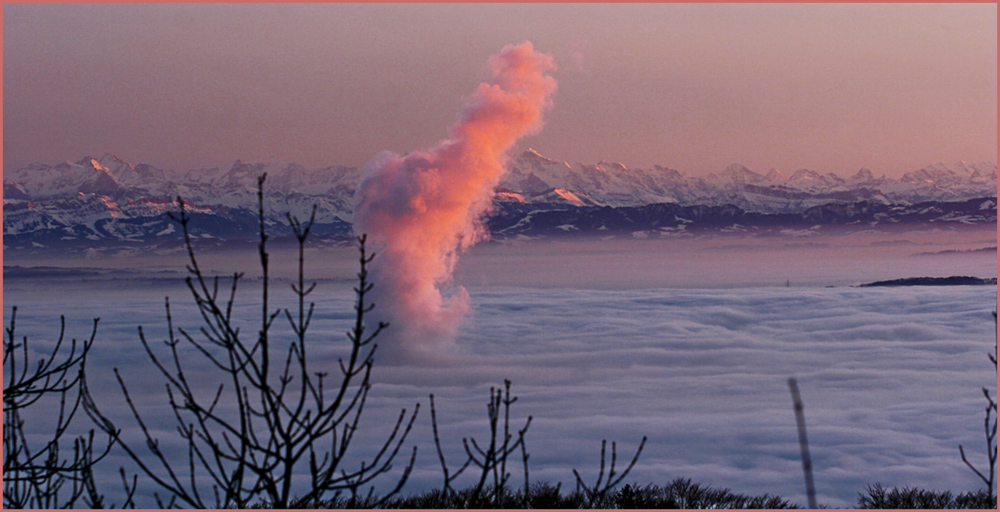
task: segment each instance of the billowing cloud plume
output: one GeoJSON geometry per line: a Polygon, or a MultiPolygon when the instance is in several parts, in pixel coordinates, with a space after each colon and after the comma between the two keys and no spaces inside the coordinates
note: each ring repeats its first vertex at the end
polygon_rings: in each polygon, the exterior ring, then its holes
{"type": "Polygon", "coordinates": [[[394,359],[427,356],[443,348],[453,337],[456,324],[469,310],[469,296],[462,287],[447,290],[458,255],[483,238],[486,233],[479,221],[490,205],[494,189],[504,171],[505,153],[522,137],[537,133],[542,127],[543,112],[550,107],[557,81],[546,73],[554,68],[553,57],[536,52],[530,41],[508,46],[488,60],[491,82],[480,84],[465,102],[459,121],[449,130],[449,137],[432,148],[402,156],[387,152],[380,153],[366,168],[366,176],[355,195],[354,231],[367,234],[378,255],[372,268],[376,309],[372,319],[389,321],[393,326],[382,340],[380,352],[394,359]]]}

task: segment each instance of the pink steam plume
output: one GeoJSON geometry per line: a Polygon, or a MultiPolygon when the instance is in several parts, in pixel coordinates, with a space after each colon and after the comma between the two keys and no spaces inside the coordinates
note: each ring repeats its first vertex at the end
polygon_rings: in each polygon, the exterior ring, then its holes
{"type": "Polygon", "coordinates": [[[365,168],[365,176],[354,198],[354,232],[367,234],[378,255],[371,266],[376,306],[370,320],[387,321],[393,326],[382,335],[379,352],[393,361],[430,357],[453,341],[458,321],[469,312],[469,296],[463,287],[450,288],[452,275],[458,256],[488,235],[480,220],[491,204],[494,191],[505,169],[506,153],[520,138],[540,132],[543,112],[550,107],[557,81],[546,73],[554,68],[553,57],[535,51],[531,41],[508,46],[488,60],[491,83],[481,83],[466,100],[459,121],[449,129],[449,137],[432,148],[402,156],[383,151],[365,168]]]}

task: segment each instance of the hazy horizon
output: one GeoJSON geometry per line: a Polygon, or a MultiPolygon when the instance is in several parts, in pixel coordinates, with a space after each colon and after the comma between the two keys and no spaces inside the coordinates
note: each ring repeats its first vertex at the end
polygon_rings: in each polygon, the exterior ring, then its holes
{"type": "MultiPolygon", "coordinates": [[[[215,169],[227,170],[238,163],[249,164],[264,164],[268,166],[303,165],[298,161],[294,160],[259,159],[253,160],[235,157],[216,165],[197,165],[187,168],[175,168],[162,166],[150,161],[136,161],[130,160],[113,151],[105,151],[57,161],[48,160],[32,162],[11,170],[39,164],[50,166],[55,166],[66,162],[78,164],[89,158],[100,159],[110,154],[132,165],[146,164],[170,172],[185,173],[189,171],[215,169]]],[[[717,169],[710,169],[703,173],[691,173],[683,169],[676,169],[666,164],[655,164],[648,166],[630,166],[620,160],[608,159],[590,162],[571,158],[557,159],[537,151],[535,148],[527,147],[523,151],[536,151],[544,157],[557,161],[563,161],[569,164],[594,165],[601,163],[622,164],[629,168],[651,170],[658,166],[675,170],[688,177],[703,178],[713,174],[718,174],[733,165],[745,165],[741,162],[732,162],[717,169]]],[[[977,161],[963,160],[931,162],[906,170],[895,176],[891,176],[876,171],[867,165],[852,169],[835,169],[822,174],[832,173],[846,179],[864,169],[872,171],[875,177],[898,179],[906,173],[937,165],[954,165],[960,163],[970,164],[997,163],[992,160],[977,161]]],[[[321,170],[329,167],[342,166],[353,168],[362,168],[369,163],[356,166],[347,165],[341,162],[331,162],[314,166],[303,166],[310,170],[321,170]]],[[[780,171],[786,179],[799,170],[817,170],[807,167],[794,167],[780,171]]],[[[745,166],[751,171],[761,175],[765,175],[775,168],[764,169],[745,166]]]]}
{"type": "Polygon", "coordinates": [[[543,132],[520,142],[515,151],[531,147],[554,159],[590,163],[613,160],[631,167],[667,166],[697,177],[738,162],[755,171],[808,169],[843,174],[865,167],[892,178],[937,162],[996,161],[996,5],[984,4],[774,4],[770,5],[608,4],[434,4],[223,5],[15,4],[4,6],[4,167],[16,169],[33,162],[53,163],[112,152],[129,161],[176,169],[229,166],[234,160],[295,162],[310,168],[337,164],[361,167],[383,149],[403,153],[430,147],[455,121],[464,96],[484,77],[483,62],[504,45],[529,40],[556,60],[559,89],[543,132]]]}

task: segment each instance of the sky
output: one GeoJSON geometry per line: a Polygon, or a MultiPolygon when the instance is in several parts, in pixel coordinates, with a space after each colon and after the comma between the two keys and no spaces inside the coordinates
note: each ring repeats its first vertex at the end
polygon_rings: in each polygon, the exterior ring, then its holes
{"type": "Polygon", "coordinates": [[[34,161],[51,164],[111,152],[130,162],[180,170],[230,165],[234,160],[295,162],[310,167],[363,165],[384,149],[403,154],[435,145],[456,121],[464,99],[487,75],[484,62],[506,45],[528,40],[555,59],[558,88],[542,133],[522,140],[516,149],[533,148],[554,159],[586,163],[617,161],[632,167],[666,166],[700,176],[738,162],[758,172],[804,168],[847,175],[865,167],[892,177],[941,161],[997,161],[997,16],[995,4],[455,4],[7,4],[3,8],[4,167],[16,169],[34,161]]]}

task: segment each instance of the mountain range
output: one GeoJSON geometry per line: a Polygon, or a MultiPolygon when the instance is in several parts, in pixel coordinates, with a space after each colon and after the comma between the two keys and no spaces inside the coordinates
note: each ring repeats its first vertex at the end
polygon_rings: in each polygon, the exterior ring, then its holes
{"type": "MultiPolygon", "coordinates": [[[[619,163],[581,164],[552,160],[531,149],[512,157],[497,188],[493,211],[485,221],[494,238],[541,237],[574,233],[671,236],[698,231],[799,229],[828,225],[889,226],[903,224],[966,225],[996,222],[997,166],[992,162],[934,164],[893,179],[862,169],[847,177],[801,169],[787,174],[774,169],[762,175],[737,163],[706,177],[690,176],[669,167],[629,168],[619,163]]],[[[111,153],[55,165],[35,164],[3,173],[4,249],[123,245],[151,248],[180,236],[167,213],[176,210],[175,198],[183,197],[193,216],[192,227],[200,240],[220,242],[254,238],[257,229],[256,200],[257,177],[266,172],[265,199],[269,222],[280,235],[287,224],[286,212],[304,219],[317,205],[316,236],[333,241],[350,239],[353,195],[364,174],[360,167],[334,166],[311,169],[295,164],[235,161],[230,167],[171,171],[143,163],[132,165],[111,153]]]]}

